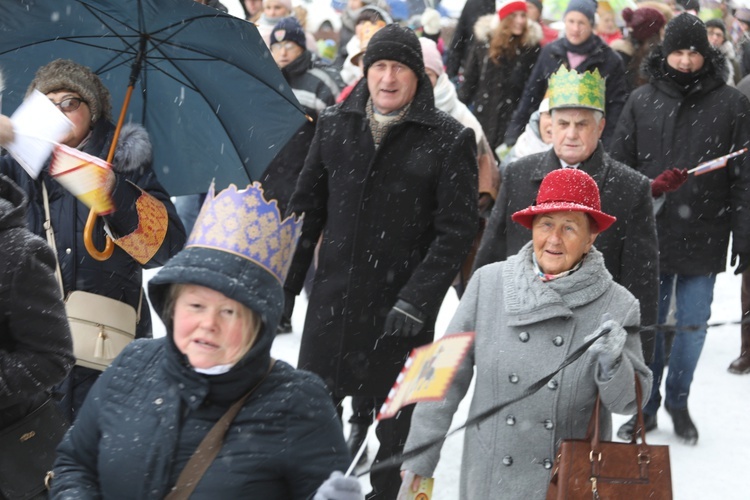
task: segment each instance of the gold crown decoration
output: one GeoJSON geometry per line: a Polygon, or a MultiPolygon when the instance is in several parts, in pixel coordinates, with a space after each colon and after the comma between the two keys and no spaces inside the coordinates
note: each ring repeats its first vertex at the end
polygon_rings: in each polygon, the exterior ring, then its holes
{"type": "Polygon", "coordinates": [[[298,219],[292,216],[282,220],[276,200],[266,201],[260,182],[254,182],[245,189],[240,190],[233,184],[216,195],[212,184],[185,247],[198,247],[209,248],[237,255],[253,262],[268,271],[283,285],[301,232],[302,224],[302,216],[298,219]]]}
{"type": "Polygon", "coordinates": [[[593,72],[578,73],[575,69],[568,70],[562,65],[558,71],[550,76],[548,87],[550,95],[550,100],[549,104],[550,110],[560,108],[586,108],[605,112],[605,81],[596,68],[593,72]]]}

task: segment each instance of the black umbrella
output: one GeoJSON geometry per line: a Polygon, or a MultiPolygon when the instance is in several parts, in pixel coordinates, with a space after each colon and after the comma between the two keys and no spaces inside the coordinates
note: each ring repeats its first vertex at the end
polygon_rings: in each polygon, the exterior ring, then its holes
{"type": "Polygon", "coordinates": [[[205,192],[214,178],[218,189],[232,182],[242,186],[260,178],[268,163],[304,121],[304,114],[253,24],[189,0],[3,0],[0,4],[0,66],[7,77],[3,103],[6,115],[19,105],[36,70],[53,59],[68,58],[92,68],[109,88],[116,113],[118,103],[124,102],[121,120],[142,123],[150,133],[154,148],[154,171],[171,196],[205,192]],[[129,86],[134,86],[129,106],[126,100],[129,86]]]}

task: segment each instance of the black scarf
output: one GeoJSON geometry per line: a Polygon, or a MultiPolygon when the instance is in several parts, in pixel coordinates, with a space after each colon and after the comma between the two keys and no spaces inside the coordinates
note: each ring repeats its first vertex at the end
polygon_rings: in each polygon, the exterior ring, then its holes
{"type": "Polygon", "coordinates": [[[706,71],[705,65],[701,69],[696,72],[684,73],[670,66],[665,59],[662,64],[664,73],[678,86],[683,94],[687,94],[699,81],[706,71]]]}
{"type": "Polygon", "coordinates": [[[597,46],[597,36],[592,33],[592,34],[587,40],[582,43],[578,45],[574,45],[566,38],[562,38],[562,44],[567,52],[572,52],[578,54],[590,55],[594,50],[597,46]]]}

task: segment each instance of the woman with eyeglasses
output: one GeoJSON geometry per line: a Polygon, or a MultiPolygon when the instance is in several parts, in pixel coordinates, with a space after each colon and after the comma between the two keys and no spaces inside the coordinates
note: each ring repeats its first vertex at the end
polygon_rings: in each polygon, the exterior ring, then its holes
{"type": "MultiPolygon", "coordinates": [[[[151,323],[148,304],[142,291],[142,269],[161,266],[184,246],[185,232],[167,193],[156,178],[151,165],[151,142],[143,126],[132,124],[123,127],[117,144],[108,185],[116,208],[112,214],[97,218],[93,233],[93,243],[99,250],[105,247],[105,226],[116,241],[130,241],[131,245],[117,243],[111,257],[104,261],[95,260],[84,247],[83,231],[90,209],[49,175],[49,161],[35,180],[9,155],[0,157],[0,173],[10,177],[25,193],[29,200],[27,223],[32,232],[45,239],[45,214],[43,186],[46,187],[49,210],[65,296],[76,290],[99,294],[128,304],[140,313],[136,338],[151,336],[151,323]],[[167,230],[157,235],[148,229],[160,225],[167,230]],[[143,209],[147,204],[152,210],[143,209]]],[[[115,128],[111,120],[110,94],[97,75],[88,68],[72,61],[59,59],[39,68],[26,94],[38,89],[74,124],[71,131],[60,143],[100,158],[107,158],[115,128]]],[[[100,371],[76,366],[66,380],[57,387],[62,396],[60,407],[71,422],[100,371]]],[[[13,139],[12,125],[6,116],[0,119],[0,147],[13,139]]]]}

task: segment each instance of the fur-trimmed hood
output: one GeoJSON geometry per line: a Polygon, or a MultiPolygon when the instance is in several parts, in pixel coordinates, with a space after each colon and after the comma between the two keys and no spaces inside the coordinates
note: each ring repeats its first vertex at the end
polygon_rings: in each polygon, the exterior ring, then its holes
{"type": "MultiPolygon", "coordinates": [[[[142,125],[134,123],[128,123],[122,127],[116,148],[113,162],[113,168],[115,172],[122,173],[127,173],[136,171],[145,167],[152,161],[153,154],[152,145],[148,132],[142,125]]],[[[112,135],[113,130],[106,135],[112,135]]],[[[92,133],[96,134],[96,130],[92,133]]]]}
{"type": "MultiPolygon", "coordinates": [[[[500,21],[498,15],[493,13],[482,16],[477,20],[474,26],[474,35],[477,43],[484,44],[488,44],[493,30],[499,25],[500,21]]],[[[527,29],[524,35],[523,45],[532,46],[540,43],[543,38],[543,32],[541,27],[537,22],[527,19],[527,29]]]]}
{"type": "MultiPolygon", "coordinates": [[[[709,91],[720,85],[725,84],[728,74],[728,70],[725,57],[720,51],[712,48],[708,57],[705,58],[704,65],[700,72],[699,80],[701,83],[702,91],[709,91]]],[[[647,58],[646,56],[641,70],[648,76],[652,84],[659,82],[665,83],[676,88],[676,86],[665,72],[664,67],[666,63],[666,55],[661,44],[653,49],[647,58]]]]}

